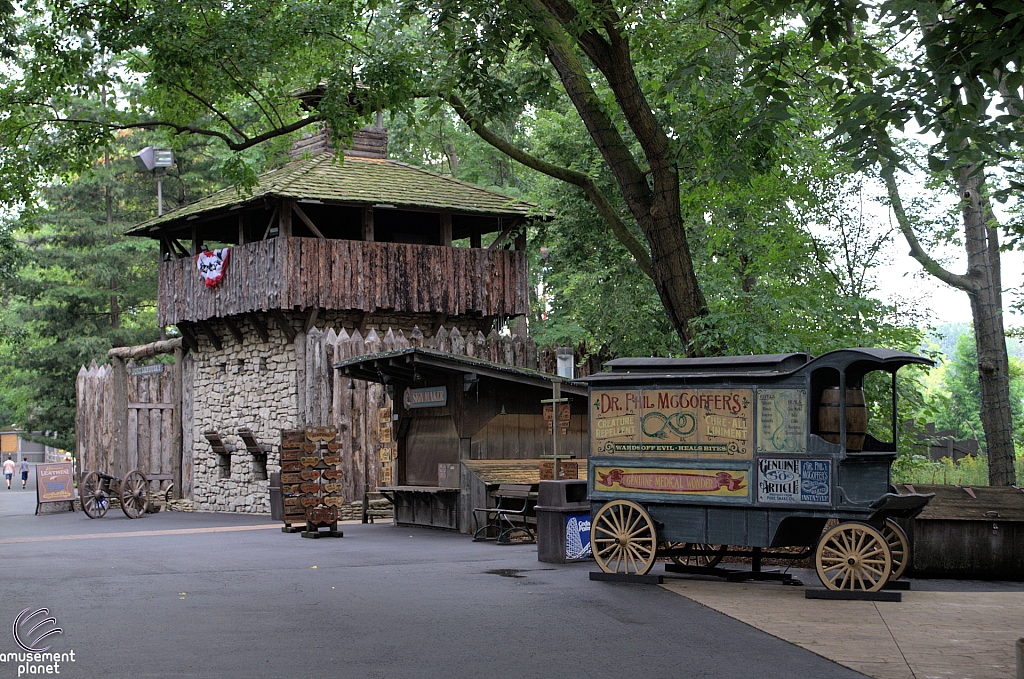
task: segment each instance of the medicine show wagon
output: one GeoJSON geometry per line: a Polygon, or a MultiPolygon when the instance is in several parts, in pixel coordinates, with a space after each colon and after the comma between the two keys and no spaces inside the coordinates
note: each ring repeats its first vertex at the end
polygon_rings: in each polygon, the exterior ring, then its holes
{"type": "Polygon", "coordinates": [[[909,555],[906,536],[894,519],[917,516],[932,496],[896,493],[889,471],[897,453],[896,372],[906,364],[933,364],[928,358],[894,350],[857,348],[833,351],[815,358],[803,353],[697,359],[624,358],[604,364],[611,370],[589,377],[590,430],[589,497],[591,502],[593,554],[600,568],[607,573],[646,574],[659,556],[670,556],[678,563],[714,567],[731,546],[759,548],[812,548],[817,572],[826,588],[875,591],[904,572],[909,555]],[[891,375],[871,382],[891,409],[891,441],[881,441],[866,431],[865,377],[878,370],[891,375]]]}

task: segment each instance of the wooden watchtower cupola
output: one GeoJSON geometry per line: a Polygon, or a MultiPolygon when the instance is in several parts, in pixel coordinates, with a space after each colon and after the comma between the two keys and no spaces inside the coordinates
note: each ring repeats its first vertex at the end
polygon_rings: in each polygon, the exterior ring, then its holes
{"type": "MultiPolygon", "coordinates": [[[[367,325],[410,329],[417,324],[426,335],[441,324],[484,330],[497,318],[511,318],[528,312],[527,266],[524,223],[533,205],[416,167],[387,159],[386,131],[370,127],[355,135],[353,151],[346,151],[343,164],[326,151],[261,175],[250,195],[229,188],[133,228],[128,235],[156,238],[161,244],[158,314],[159,325],[176,325],[194,351],[201,335],[215,347],[232,337],[238,340],[243,320],[263,337],[269,324],[277,326],[292,340],[296,329],[313,325],[318,315],[333,310],[365,330],[367,325]],[[224,280],[214,288],[205,287],[193,257],[203,249],[232,246],[224,280]],[[486,248],[481,246],[485,236],[498,234],[486,248]]],[[[323,150],[325,135],[316,135],[298,144],[312,150],[323,150]]]]}

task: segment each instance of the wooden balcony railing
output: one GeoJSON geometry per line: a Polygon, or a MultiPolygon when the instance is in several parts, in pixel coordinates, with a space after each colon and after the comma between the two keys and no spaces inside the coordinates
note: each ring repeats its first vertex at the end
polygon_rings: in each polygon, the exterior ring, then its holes
{"type": "Polygon", "coordinates": [[[168,261],[160,264],[158,320],[161,325],[172,325],[182,321],[197,321],[258,311],[303,309],[350,310],[372,313],[384,310],[406,313],[488,316],[512,316],[528,313],[527,253],[519,251],[305,238],[274,238],[233,247],[224,279],[214,289],[206,289],[192,257],[168,261]]]}

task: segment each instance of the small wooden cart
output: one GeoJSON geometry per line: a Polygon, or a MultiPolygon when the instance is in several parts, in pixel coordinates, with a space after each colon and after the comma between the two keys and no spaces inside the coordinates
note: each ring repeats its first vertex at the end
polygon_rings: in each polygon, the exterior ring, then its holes
{"type": "Polygon", "coordinates": [[[860,348],[834,351],[812,359],[807,353],[698,359],[617,359],[605,364],[611,370],[589,377],[590,430],[589,493],[592,509],[592,549],[599,567],[607,573],[646,574],[660,555],[691,566],[713,567],[731,546],[748,547],[756,565],[764,548],[803,548],[803,555],[813,554],[818,574],[826,588],[875,591],[904,572],[908,559],[908,540],[893,518],[911,518],[923,510],[931,495],[895,493],[889,471],[897,452],[896,371],[907,364],[933,364],[928,359],[901,351],[860,348]],[[891,441],[885,443],[868,434],[864,390],[865,376],[878,370],[891,373],[891,441]]]}
{"type": "Polygon", "coordinates": [[[123,512],[130,519],[138,518],[146,512],[149,504],[149,484],[145,474],[138,470],[131,470],[123,479],[103,472],[92,471],[83,476],[80,486],[80,495],[83,512],[90,518],[100,518],[105,515],[110,505],[111,498],[118,498],[123,512]]]}

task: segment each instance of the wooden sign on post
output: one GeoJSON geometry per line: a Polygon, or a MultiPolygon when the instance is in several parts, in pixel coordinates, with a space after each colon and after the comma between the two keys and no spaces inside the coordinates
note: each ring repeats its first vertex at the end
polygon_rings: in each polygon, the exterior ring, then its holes
{"type": "Polygon", "coordinates": [[[388,486],[394,484],[394,445],[392,435],[392,427],[393,413],[391,407],[381,407],[378,414],[378,453],[381,464],[379,483],[383,486],[388,486]]]}
{"type": "MultiPolygon", "coordinates": [[[[571,409],[569,403],[560,403],[558,406],[558,422],[561,436],[566,436],[571,419],[571,409]]],[[[547,425],[547,430],[548,434],[553,434],[554,408],[552,404],[544,405],[543,411],[543,415],[547,425]]]]}
{"type": "Polygon", "coordinates": [[[283,496],[285,532],[298,532],[298,526],[293,528],[292,524],[304,524],[303,537],[316,538],[324,536],[343,537],[343,532],[338,530],[338,510],[345,502],[341,493],[343,472],[339,467],[341,460],[340,448],[335,442],[338,428],[331,426],[282,431],[281,440],[281,491],[283,496]]]}

